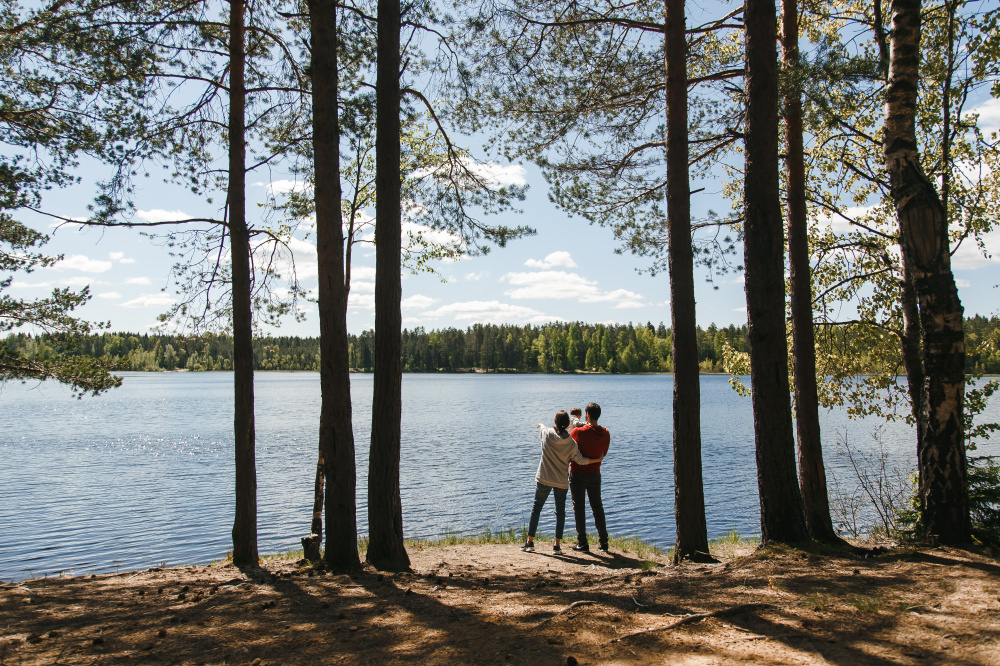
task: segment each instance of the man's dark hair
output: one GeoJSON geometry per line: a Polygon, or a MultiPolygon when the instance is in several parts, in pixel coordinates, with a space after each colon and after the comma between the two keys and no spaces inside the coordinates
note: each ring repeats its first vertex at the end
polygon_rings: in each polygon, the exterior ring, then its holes
{"type": "Polygon", "coordinates": [[[582,416],[582,409],[579,407],[575,407],[570,409],[570,415],[578,417],[582,416]]]}
{"type": "Polygon", "coordinates": [[[570,420],[569,416],[565,410],[561,410],[556,413],[554,422],[558,429],[565,430],[569,424],[570,420]]]}
{"type": "Polygon", "coordinates": [[[591,417],[595,421],[599,420],[601,413],[601,409],[600,405],[595,402],[590,402],[586,407],[586,411],[587,415],[591,417]]]}

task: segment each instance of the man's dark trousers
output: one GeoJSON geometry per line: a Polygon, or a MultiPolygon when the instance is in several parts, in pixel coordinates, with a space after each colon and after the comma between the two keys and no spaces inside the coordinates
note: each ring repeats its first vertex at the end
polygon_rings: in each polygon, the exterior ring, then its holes
{"type": "Polygon", "coordinates": [[[584,546],[588,545],[586,530],[586,516],[585,495],[589,500],[590,506],[593,513],[601,547],[606,549],[608,545],[608,534],[606,526],[605,513],[601,496],[601,472],[571,472],[569,481],[579,545],[584,546]]]}

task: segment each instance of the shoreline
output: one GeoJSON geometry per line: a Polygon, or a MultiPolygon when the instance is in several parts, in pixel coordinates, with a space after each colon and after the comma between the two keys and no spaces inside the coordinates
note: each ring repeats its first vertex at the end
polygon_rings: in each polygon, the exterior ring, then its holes
{"type": "Polygon", "coordinates": [[[802,549],[734,541],[712,548],[720,563],[671,565],[661,553],[648,560],[633,551],[612,549],[614,557],[573,553],[553,554],[547,546],[526,554],[510,543],[411,545],[411,572],[379,572],[367,566],[353,573],[329,573],[288,557],[268,559],[261,570],[246,573],[224,563],[65,578],[36,579],[0,586],[0,662],[28,664],[90,664],[96,661],[166,664],[428,663],[601,664],[760,662],[767,663],[944,663],[995,664],[1000,650],[1000,563],[994,550],[908,547],[859,555],[812,545],[802,549]]]}

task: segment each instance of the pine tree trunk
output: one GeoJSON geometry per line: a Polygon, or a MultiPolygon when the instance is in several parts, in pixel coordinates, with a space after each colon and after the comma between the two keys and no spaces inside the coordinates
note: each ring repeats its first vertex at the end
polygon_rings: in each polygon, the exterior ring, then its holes
{"type": "Polygon", "coordinates": [[[375,568],[392,571],[409,569],[409,559],[404,546],[399,478],[401,439],[401,230],[400,111],[400,4],[392,0],[378,0],[376,103],[376,229],[375,358],[368,496],[369,508],[369,545],[366,558],[375,568]]]}
{"type": "Polygon", "coordinates": [[[325,511],[327,527],[325,559],[330,568],[347,569],[360,567],[357,550],[356,475],[349,368],[349,348],[346,316],[348,289],[345,278],[340,171],[340,131],[338,111],[338,57],[337,6],[335,0],[311,0],[310,5],[312,39],[313,131],[318,274],[318,299],[320,322],[320,365],[321,401],[319,443],[326,481],[325,511]]]}
{"type": "Polygon", "coordinates": [[[254,566],[258,565],[254,409],[251,286],[249,257],[250,248],[245,206],[245,46],[244,5],[242,0],[230,0],[230,71],[228,225],[231,246],[234,386],[235,488],[235,514],[233,530],[233,563],[238,566],[254,566]]]}
{"type": "Polygon", "coordinates": [[[665,0],[665,51],[667,123],[666,129],[668,254],[673,342],[673,447],[676,539],[674,560],[679,563],[682,559],[710,560],[706,523],[702,471],[700,424],[700,384],[697,348],[693,256],[690,216],[690,190],[688,166],[687,49],[684,0],[665,0]]]}
{"type": "Polygon", "coordinates": [[[799,481],[807,527],[811,538],[826,542],[839,542],[831,519],[820,428],[817,388],[806,198],[801,88],[796,77],[799,59],[797,12],[797,0],[782,0],[782,39],[785,70],[789,75],[785,88],[784,107],[786,132],[787,218],[790,277],[790,305],[792,322],[797,441],[798,447],[799,481]]]}
{"type": "Polygon", "coordinates": [[[747,98],[744,238],[745,270],[755,444],[761,509],[762,538],[764,542],[795,542],[808,538],[797,480],[787,365],[787,346],[784,313],[784,249],[778,174],[778,86],[776,16],[774,0],[747,0],[745,5],[746,91],[747,98]]]}
{"type": "Polygon", "coordinates": [[[918,456],[920,511],[925,534],[948,544],[967,543],[971,538],[963,425],[964,374],[965,358],[962,310],[950,264],[947,213],[936,190],[920,166],[915,126],[920,54],[920,0],[893,0],[892,23],[884,141],[885,160],[899,225],[902,261],[909,274],[919,311],[923,367],[918,422],[918,456]]]}

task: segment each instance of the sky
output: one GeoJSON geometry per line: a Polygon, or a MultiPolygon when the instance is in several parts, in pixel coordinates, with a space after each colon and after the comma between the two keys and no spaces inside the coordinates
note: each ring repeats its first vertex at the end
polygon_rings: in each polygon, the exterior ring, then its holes
{"type": "MultiPolygon", "coordinates": [[[[497,221],[534,227],[538,234],[510,242],[484,256],[434,262],[435,274],[403,275],[402,315],[404,328],[464,328],[476,322],[534,324],[564,321],[670,324],[668,275],[648,275],[649,259],[614,252],[618,245],[610,230],[567,215],[548,200],[547,185],[536,167],[529,164],[498,165],[497,171],[508,182],[530,186],[520,214],[503,214],[497,221]]],[[[159,316],[178,298],[169,279],[172,260],[166,249],[134,230],[59,226],[48,217],[24,220],[52,236],[44,251],[65,256],[56,266],[17,276],[9,291],[21,298],[42,297],[56,287],[90,287],[94,298],[77,312],[84,319],[110,322],[112,331],[155,332],[159,316]]],[[[966,316],[999,314],[1000,261],[985,257],[973,243],[966,243],[953,255],[953,266],[966,316]]],[[[739,273],[711,276],[699,267],[696,278],[697,320],[702,327],[740,325],[747,321],[742,277],[739,273]]],[[[180,188],[148,179],[136,194],[137,217],[150,221],[217,212],[180,188]]],[[[362,246],[355,255],[348,319],[349,332],[357,334],[374,326],[374,247],[362,246]]],[[[92,178],[100,177],[98,166],[84,164],[82,184],[47,195],[45,207],[67,218],[84,218],[93,195],[92,178]]],[[[301,285],[315,296],[316,276],[314,239],[300,237],[292,244],[301,285]]],[[[274,172],[266,182],[252,174],[248,181],[248,215],[255,215],[270,188],[288,187],[290,175],[274,172]]],[[[315,302],[305,302],[301,323],[289,318],[271,333],[316,337],[319,331],[315,302]]],[[[725,213],[730,205],[711,186],[694,198],[694,214],[710,209],[725,213]]],[[[986,98],[978,106],[981,128],[995,132],[1000,124],[1000,100],[986,98]]],[[[987,253],[1000,254],[1000,229],[984,237],[987,253]]],[[[732,259],[742,264],[742,255],[732,259]]]]}

